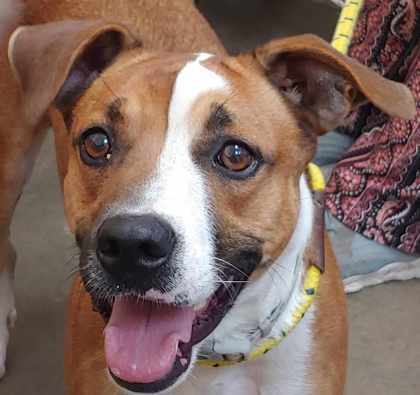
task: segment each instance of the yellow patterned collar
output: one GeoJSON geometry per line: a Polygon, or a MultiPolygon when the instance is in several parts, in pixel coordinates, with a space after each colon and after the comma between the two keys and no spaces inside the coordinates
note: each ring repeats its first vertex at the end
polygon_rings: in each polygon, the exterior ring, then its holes
{"type": "MultiPolygon", "coordinates": [[[[261,357],[268,352],[279,345],[292,331],[297,326],[313,303],[318,292],[322,272],[320,268],[315,265],[310,265],[304,279],[303,286],[300,292],[299,298],[299,302],[292,315],[289,325],[281,331],[281,335],[277,337],[270,337],[262,339],[256,347],[249,354],[219,354],[217,359],[210,359],[203,357],[197,361],[198,366],[217,367],[229,366],[246,361],[252,361],[261,357]]],[[[323,192],[325,188],[325,183],[323,175],[318,166],[311,163],[307,167],[307,177],[310,188],[313,192],[323,192]]]]}

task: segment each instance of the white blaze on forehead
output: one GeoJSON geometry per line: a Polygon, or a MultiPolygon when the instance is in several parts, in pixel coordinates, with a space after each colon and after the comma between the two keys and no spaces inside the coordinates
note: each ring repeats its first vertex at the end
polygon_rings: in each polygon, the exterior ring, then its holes
{"type": "Polygon", "coordinates": [[[153,206],[154,211],[167,217],[183,240],[183,251],[179,251],[180,255],[178,264],[183,268],[184,285],[189,296],[194,299],[209,296],[201,293],[214,285],[212,262],[213,248],[212,222],[210,216],[210,206],[209,192],[206,186],[206,179],[198,167],[193,161],[191,154],[191,145],[193,136],[203,127],[200,123],[194,125],[191,114],[197,99],[210,92],[227,89],[227,83],[222,77],[202,65],[201,61],[208,59],[210,55],[202,54],[194,61],[187,63],[179,73],[175,82],[169,108],[167,138],[159,162],[157,174],[147,194],[149,199],[154,201],[153,206]]]}
{"type": "Polygon", "coordinates": [[[207,93],[212,91],[225,89],[227,85],[226,81],[219,75],[203,66],[201,62],[208,59],[213,55],[205,54],[199,54],[195,60],[186,64],[183,69],[179,72],[174,85],[173,92],[170,104],[168,118],[168,139],[171,138],[171,131],[178,140],[180,134],[184,134],[187,139],[192,127],[190,120],[190,115],[194,104],[198,98],[207,93]]]}
{"type": "Polygon", "coordinates": [[[199,122],[193,123],[192,112],[197,99],[210,92],[223,90],[227,88],[227,83],[221,76],[203,66],[201,62],[209,58],[208,54],[201,54],[194,61],[187,63],[179,73],[175,82],[169,107],[167,137],[159,162],[157,174],[152,187],[148,193],[148,198],[154,200],[153,211],[163,215],[169,219],[172,225],[183,240],[183,249],[178,264],[183,268],[186,290],[192,299],[209,296],[201,293],[214,285],[212,261],[213,248],[212,222],[210,216],[210,201],[205,177],[192,159],[191,150],[192,139],[203,125],[199,122]]]}
{"type": "Polygon", "coordinates": [[[215,283],[213,261],[214,248],[209,191],[206,185],[206,178],[192,158],[191,147],[193,138],[204,126],[204,120],[194,122],[191,115],[197,99],[210,92],[228,90],[228,84],[222,77],[204,66],[201,62],[212,55],[200,54],[195,60],[188,63],[182,68],[177,77],[173,89],[169,107],[166,139],[157,166],[156,170],[148,182],[137,190],[136,207],[129,204],[128,212],[134,213],[154,213],[163,217],[170,223],[181,241],[177,251],[174,263],[180,270],[179,286],[171,294],[178,294],[182,291],[192,301],[203,301],[214,291],[215,283]]]}

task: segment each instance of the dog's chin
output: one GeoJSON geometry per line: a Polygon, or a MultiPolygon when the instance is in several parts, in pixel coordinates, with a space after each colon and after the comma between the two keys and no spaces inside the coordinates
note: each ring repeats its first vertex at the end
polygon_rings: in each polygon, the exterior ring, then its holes
{"type": "Polygon", "coordinates": [[[105,318],[107,325],[105,332],[105,354],[110,375],[117,385],[130,393],[159,393],[179,384],[183,381],[189,369],[194,362],[196,352],[201,342],[214,331],[233,305],[243,286],[244,281],[231,279],[220,286],[201,306],[175,305],[164,304],[146,300],[139,297],[122,295],[116,296],[108,306],[97,307],[105,318]]]}

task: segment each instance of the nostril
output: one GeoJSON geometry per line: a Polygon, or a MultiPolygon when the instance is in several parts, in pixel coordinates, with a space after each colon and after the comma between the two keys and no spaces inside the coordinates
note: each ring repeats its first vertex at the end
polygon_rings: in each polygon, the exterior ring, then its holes
{"type": "Polygon", "coordinates": [[[106,238],[108,239],[101,239],[99,243],[99,252],[103,255],[112,258],[117,258],[120,254],[120,249],[119,244],[117,240],[110,238],[106,238]]]}
{"type": "Polygon", "coordinates": [[[146,258],[153,259],[157,259],[164,258],[167,256],[169,252],[167,248],[163,245],[151,240],[147,240],[140,243],[139,248],[140,250],[140,254],[144,256],[146,258]]]}

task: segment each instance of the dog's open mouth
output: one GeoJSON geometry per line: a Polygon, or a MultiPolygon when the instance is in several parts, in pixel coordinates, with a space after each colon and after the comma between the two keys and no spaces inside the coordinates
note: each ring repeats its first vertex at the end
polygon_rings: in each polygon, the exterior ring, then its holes
{"type": "Polygon", "coordinates": [[[135,297],[117,297],[114,302],[111,315],[105,331],[105,351],[107,364],[111,374],[116,382],[121,386],[133,392],[151,393],[162,391],[170,386],[188,369],[191,359],[192,347],[207,337],[217,326],[232,306],[234,301],[242,288],[243,282],[233,282],[230,286],[222,285],[201,309],[197,309],[191,306],[182,306],[159,304],[153,302],[141,300],[135,297]]]}

